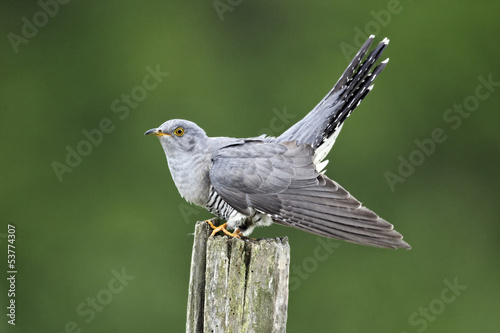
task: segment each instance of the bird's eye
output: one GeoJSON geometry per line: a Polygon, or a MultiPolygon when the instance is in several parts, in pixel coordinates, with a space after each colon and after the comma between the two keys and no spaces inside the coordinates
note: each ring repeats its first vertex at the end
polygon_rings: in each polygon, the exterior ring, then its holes
{"type": "Polygon", "coordinates": [[[179,136],[183,136],[185,132],[184,128],[180,127],[179,127],[175,129],[174,132],[175,135],[181,137],[179,136]]]}

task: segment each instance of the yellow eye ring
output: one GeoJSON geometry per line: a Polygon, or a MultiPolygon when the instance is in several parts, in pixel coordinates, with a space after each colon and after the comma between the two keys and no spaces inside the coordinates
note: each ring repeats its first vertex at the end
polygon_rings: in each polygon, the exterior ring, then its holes
{"type": "Polygon", "coordinates": [[[184,135],[185,131],[183,127],[179,127],[174,130],[174,134],[177,136],[179,136],[179,137],[184,135]]]}

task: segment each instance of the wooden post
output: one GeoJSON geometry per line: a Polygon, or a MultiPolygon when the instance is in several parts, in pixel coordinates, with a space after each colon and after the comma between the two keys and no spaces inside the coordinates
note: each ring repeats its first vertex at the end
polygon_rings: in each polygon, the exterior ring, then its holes
{"type": "MultiPolygon", "coordinates": [[[[190,333],[245,332],[286,332],[290,249],[287,238],[263,239],[258,240],[248,239],[243,240],[234,238],[230,239],[226,236],[220,236],[208,237],[212,230],[205,221],[196,223],[192,257],[188,299],[186,332],[190,333]]],[[[215,218],[214,225],[218,222],[215,218]]]]}

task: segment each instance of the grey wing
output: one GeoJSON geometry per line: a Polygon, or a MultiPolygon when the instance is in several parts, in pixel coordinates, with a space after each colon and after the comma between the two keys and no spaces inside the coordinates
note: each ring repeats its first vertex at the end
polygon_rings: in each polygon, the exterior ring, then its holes
{"type": "Polygon", "coordinates": [[[364,206],[336,182],[317,172],[313,160],[314,151],[310,145],[298,145],[294,142],[278,143],[264,143],[255,141],[224,148],[214,157],[212,167],[209,173],[213,188],[228,204],[241,213],[249,215],[253,209],[271,216],[276,223],[294,227],[319,235],[365,245],[388,248],[411,248],[394,229],[392,225],[364,206]]]}
{"type": "MultiPolygon", "coordinates": [[[[375,36],[371,35],[352,60],[343,74],[331,90],[309,114],[277,138],[277,142],[295,141],[310,144],[315,150],[331,138],[334,141],[340,130],[343,123],[350,114],[359,104],[372,88],[375,79],[385,67],[388,59],[381,63],[370,72],[371,68],[379,58],[389,41],[385,39],[376,46],[363,61],[375,36]]],[[[330,142],[327,150],[331,149],[332,142],[330,142]]]]}

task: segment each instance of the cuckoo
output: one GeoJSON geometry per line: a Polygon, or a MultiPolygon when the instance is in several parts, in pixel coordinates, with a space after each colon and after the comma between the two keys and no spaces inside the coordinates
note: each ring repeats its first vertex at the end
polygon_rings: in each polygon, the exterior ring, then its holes
{"type": "Polygon", "coordinates": [[[369,52],[374,36],[370,36],[354,57],[338,81],[327,95],[301,120],[277,137],[263,135],[249,138],[209,137],[202,128],[190,121],[179,119],[168,120],[159,127],[148,130],[144,135],[154,135],[158,137],[165,153],[172,178],[181,196],[189,202],[205,208],[227,222],[217,227],[211,225],[214,230],[212,235],[220,231],[234,237],[248,236],[256,226],[267,226],[273,223],[297,228],[314,234],[359,244],[385,248],[411,248],[391,224],[366,207],[335,181],[325,175],[326,159],[346,119],[372,89],[374,80],[387,65],[388,59],[376,64],[389,41],[386,37],[369,52]]]}

